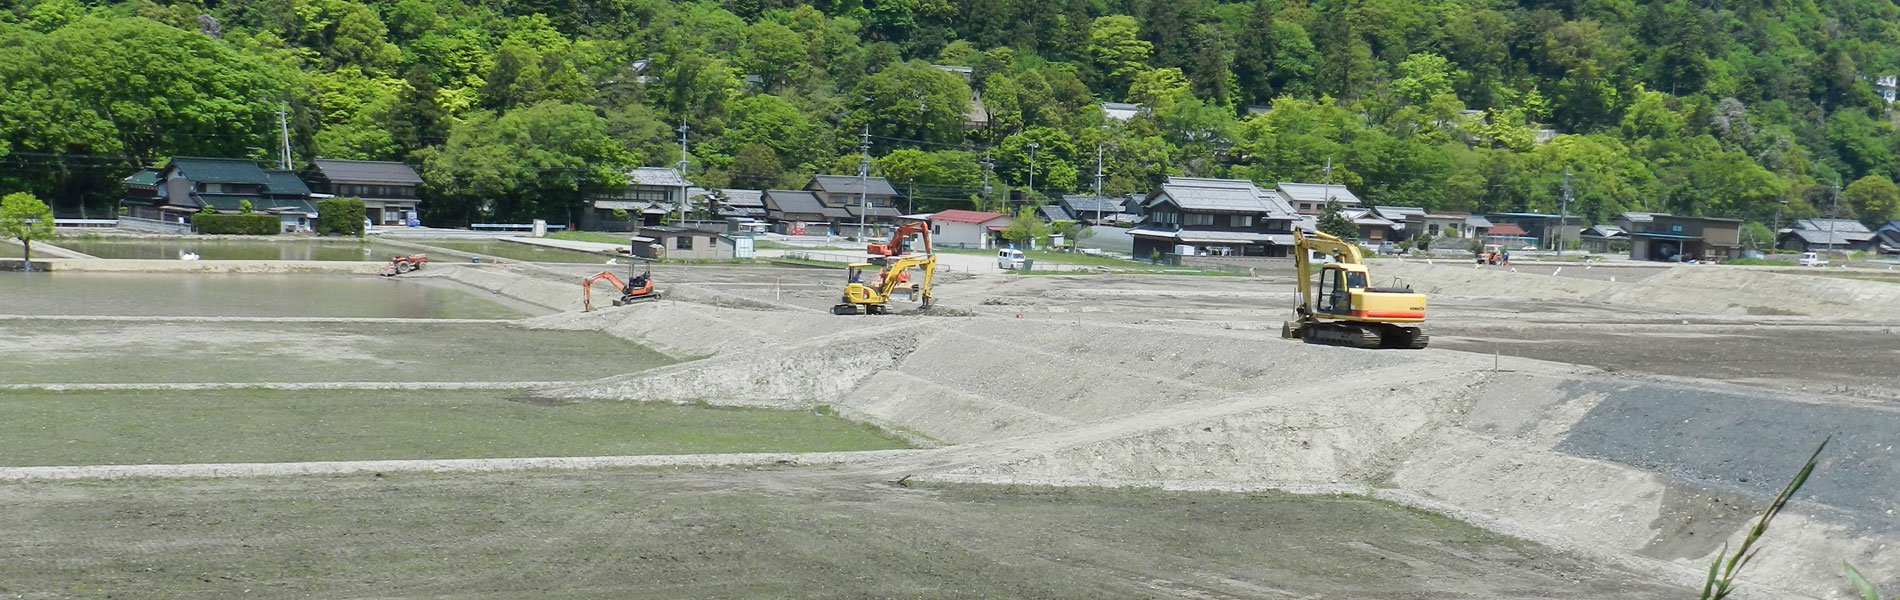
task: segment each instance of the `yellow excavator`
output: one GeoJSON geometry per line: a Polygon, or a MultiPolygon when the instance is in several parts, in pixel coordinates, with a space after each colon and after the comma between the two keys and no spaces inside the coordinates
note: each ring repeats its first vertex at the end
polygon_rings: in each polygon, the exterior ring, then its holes
{"type": "Polygon", "coordinates": [[[1299,291],[1296,318],[1283,323],[1283,338],[1299,338],[1311,343],[1369,348],[1394,348],[1421,349],[1427,346],[1430,337],[1416,325],[1425,322],[1426,297],[1408,288],[1375,288],[1369,286],[1370,274],[1356,245],[1322,232],[1305,234],[1295,229],[1293,247],[1299,291]],[[1335,260],[1318,266],[1319,280],[1313,281],[1313,253],[1331,255],[1335,260]]]}
{"type": "Polygon", "coordinates": [[[886,314],[891,310],[889,304],[900,291],[907,291],[911,300],[921,300],[920,309],[929,309],[935,301],[932,288],[937,260],[933,252],[928,227],[920,224],[900,227],[887,244],[874,244],[867,247],[873,262],[848,264],[848,277],[841,302],[833,307],[832,312],[837,315],[886,314]],[[866,283],[865,275],[872,267],[881,267],[874,282],[866,283]],[[913,235],[921,236],[921,243],[914,245],[907,244],[908,238],[913,235]],[[922,272],[916,283],[912,283],[911,269],[918,269],[922,272]]]}

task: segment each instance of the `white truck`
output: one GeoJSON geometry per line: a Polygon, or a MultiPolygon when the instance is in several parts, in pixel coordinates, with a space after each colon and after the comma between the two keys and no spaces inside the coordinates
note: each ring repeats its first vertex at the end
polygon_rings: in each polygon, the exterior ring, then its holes
{"type": "Polygon", "coordinates": [[[1798,261],[1798,265],[1806,267],[1822,267],[1828,265],[1828,259],[1819,256],[1817,252],[1805,252],[1798,261]]]}

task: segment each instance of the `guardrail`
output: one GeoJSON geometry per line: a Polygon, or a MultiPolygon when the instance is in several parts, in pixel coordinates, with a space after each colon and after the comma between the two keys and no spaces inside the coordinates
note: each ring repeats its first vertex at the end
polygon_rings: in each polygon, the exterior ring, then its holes
{"type": "Polygon", "coordinates": [[[63,219],[55,218],[55,227],[68,228],[112,228],[118,226],[118,219],[63,219]]]}
{"type": "MultiPolygon", "coordinates": [[[[530,224],[500,224],[477,223],[468,225],[470,229],[475,230],[521,231],[532,231],[534,225],[530,224]]],[[[546,229],[552,231],[559,231],[567,229],[567,225],[551,224],[547,224],[546,229]]]]}
{"type": "Polygon", "coordinates": [[[162,233],[191,233],[190,227],[186,224],[134,217],[121,217],[116,221],[119,228],[162,233]]]}

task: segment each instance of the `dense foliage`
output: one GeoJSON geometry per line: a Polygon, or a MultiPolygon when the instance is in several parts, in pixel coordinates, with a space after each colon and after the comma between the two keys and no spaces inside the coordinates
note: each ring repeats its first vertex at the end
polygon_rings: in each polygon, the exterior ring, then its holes
{"type": "Polygon", "coordinates": [[[365,203],[359,198],[328,198],[318,201],[319,217],[313,228],[314,232],[320,235],[342,235],[360,237],[365,235],[365,218],[366,210],[365,203]]]}
{"type": "Polygon", "coordinates": [[[281,221],[278,216],[266,214],[232,214],[198,213],[191,215],[190,224],[194,231],[205,234],[262,235],[276,234],[281,232],[281,221]]]}
{"type": "Polygon", "coordinates": [[[1093,190],[1099,148],[1105,193],[1142,192],[1168,174],[1315,181],[1330,158],[1334,177],[1374,203],[1456,210],[1556,211],[1570,173],[1571,211],[1598,220],[1627,209],[1782,221],[1834,211],[1835,186],[1860,188],[1837,209],[1869,222],[1897,216],[1892,190],[1900,139],[1874,81],[1900,71],[1900,11],[1890,0],[1801,0],[1717,3],[1682,0],[739,0],[684,2],[656,0],[258,0],[253,2],[0,0],[0,189],[33,190],[64,212],[107,211],[132,167],[173,155],[266,157],[275,145],[276,110],[287,106],[296,156],[400,160],[419,166],[427,182],[425,217],[439,224],[486,218],[566,220],[586,191],[619,185],[626,166],[676,164],[681,128],[691,140],[689,177],[702,186],[793,187],[813,173],[855,173],[860,143],[869,140],[874,172],[917,194],[919,209],[969,206],[1034,180],[1039,195],[1093,190]],[[1099,101],[1138,102],[1144,110],[1127,122],[1104,118],[1099,101]],[[976,93],[988,111],[987,127],[964,126],[976,93]]]}
{"type": "Polygon", "coordinates": [[[23,257],[31,271],[31,244],[33,240],[51,238],[54,232],[53,216],[49,206],[31,194],[22,192],[16,192],[0,197],[0,238],[18,239],[23,245],[23,257]]]}

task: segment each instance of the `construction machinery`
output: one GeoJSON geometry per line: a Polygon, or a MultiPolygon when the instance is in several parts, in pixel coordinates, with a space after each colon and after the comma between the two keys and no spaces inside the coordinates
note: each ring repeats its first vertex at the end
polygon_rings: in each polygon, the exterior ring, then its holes
{"type": "Polygon", "coordinates": [[[655,289],[651,273],[651,268],[648,264],[645,271],[639,275],[624,281],[610,271],[604,271],[585,277],[582,282],[584,312],[591,312],[593,308],[591,297],[592,288],[595,283],[604,280],[612,284],[620,295],[612,301],[612,306],[621,306],[641,301],[659,299],[662,293],[655,289]]]}
{"type": "Polygon", "coordinates": [[[1369,348],[1399,348],[1420,349],[1427,346],[1430,337],[1416,325],[1425,321],[1426,297],[1408,288],[1377,288],[1369,286],[1370,274],[1358,247],[1326,233],[1307,234],[1295,230],[1293,247],[1299,291],[1296,318],[1283,324],[1283,338],[1299,338],[1311,343],[1369,348]],[[1313,281],[1313,253],[1331,255],[1334,260],[1318,266],[1318,279],[1313,281]]]}
{"type": "Polygon", "coordinates": [[[921,236],[922,246],[922,253],[931,253],[928,222],[912,221],[899,226],[894,232],[890,240],[883,244],[872,243],[867,245],[867,253],[874,258],[887,258],[908,254],[909,238],[913,235],[921,236]]]}
{"type": "Polygon", "coordinates": [[[392,276],[409,272],[420,269],[428,262],[427,254],[414,254],[406,256],[399,256],[392,258],[390,264],[385,266],[380,274],[384,276],[392,276]]]}
{"type": "Polygon", "coordinates": [[[869,269],[879,266],[869,263],[855,263],[848,266],[848,280],[841,303],[834,306],[832,312],[839,315],[872,314],[887,314],[890,310],[889,304],[896,294],[907,291],[912,300],[921,300],[920,308],[929,309],[935,300],[931,290],[937,261],[934,254],[899,256],[886,261],[874,282],[866,283],[863,276],[869,269]],[[904,284],[909,280],[907,271],[914,268],[923,271],[917,283],[904,284]]]}
{"type": "Polygon", "coordinates": [[[848,264],[848,280],[840,303],[834,306],[832,312],[841,315],[870,314],[887,314],[890,309],[889,304],[897,293],[907,292],[911,299],[920,301],[922,310],[930,308],[935,300],[931,288],[937,261],[932,248],[928,223],[912,222],[898,227],[888,243],[867,245],[870,262],[848,264]],[[867,283],[864,275],[874,267],[880,267],[875,281],[867,283]],[[913,284],[910,273],[912,269],[921,270],[921,277],[913,284]],[[920,239],[914,245],[911,239],[914,235],[920,239]]]}

